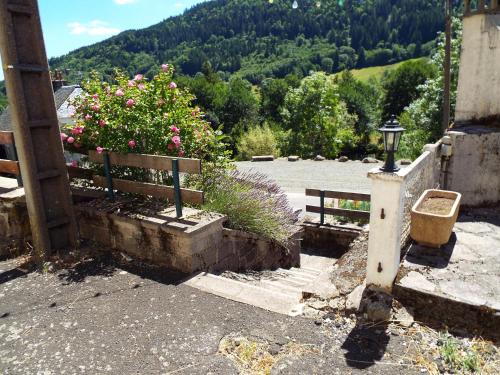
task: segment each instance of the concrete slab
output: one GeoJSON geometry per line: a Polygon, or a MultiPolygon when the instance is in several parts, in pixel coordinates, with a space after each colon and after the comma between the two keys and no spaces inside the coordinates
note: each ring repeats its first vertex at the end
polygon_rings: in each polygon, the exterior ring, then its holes
{"type": "Polygon", "coordinates": [[[456,224],[450,242],[441,249],[432,249],[414,244],[410,245],[406,254],[395,285],[395,293],[402,302],[414,307],[417,315],[447,319],[452,323],[481,326],[487,329],[495,329],[500,333],[500,209],[474,209],[461,216],[456,224]],[[452,306],[456,309],[452,314],[446,313],[452,306]]]}

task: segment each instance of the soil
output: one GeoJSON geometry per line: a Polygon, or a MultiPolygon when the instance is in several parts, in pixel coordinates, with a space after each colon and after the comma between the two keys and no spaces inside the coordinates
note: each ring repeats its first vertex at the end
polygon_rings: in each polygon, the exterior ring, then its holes
{"type": "Polygon", "coordinates": [[[418,211],[425,213],[429,213],[441,215],[445,215],[449,214],[452,208],[455,201],[454,199],[436,197],[432,197],[425,200],[420,207],[418,211]]]}

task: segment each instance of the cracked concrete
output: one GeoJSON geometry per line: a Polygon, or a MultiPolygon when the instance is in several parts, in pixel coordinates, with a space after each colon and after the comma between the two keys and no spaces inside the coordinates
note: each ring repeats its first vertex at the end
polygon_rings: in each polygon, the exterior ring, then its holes
{"type": "Polygon", "coordinates": [[[470,210],[461,216],[456,224],[450,242],[440,249],[432,249],[413,244],[409,247],[398,276],[395,287],[397,296],[404,302],[417,305],[417,312],[425,311],[436,316],[451,318],[461,318],[459,311],[467,315],[467,319],[470,323],[489,328],[500,327],[500,209],[496,208],[470,210]],[[454,313],[448,314],[443,313],[451,306],[458,308],[454,313]],[[416,300],[419,298],[426,299],[427,303],[416,300]],[[444,309],[440,313],[436,310],[440,307],[444,309]]]}

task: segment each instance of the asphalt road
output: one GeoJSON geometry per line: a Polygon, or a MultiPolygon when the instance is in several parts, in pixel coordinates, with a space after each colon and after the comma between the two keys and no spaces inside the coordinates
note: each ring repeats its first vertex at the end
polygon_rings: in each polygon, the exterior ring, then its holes
{"type": "Polygon", "coordinates": [[[286,193],[291,204],[296,209],[302,209],[304,212],[306,204],[319,205],[319,199],[312,197],[306,197],[304,193],[306,188],[329,190],[351,191],[353,192],[370,193],[370,181],[367,176],[367,173],[381,164],[364,164],[359,161],[348,161],[343,163],[332,160],[317,161],[309,160],[300,160],[296,162],[290,162],[285,159],[278,159],[271,162],[236,162],[237,168],[241,172],[257,171],[265,174],[277,182],[286,193]]]}

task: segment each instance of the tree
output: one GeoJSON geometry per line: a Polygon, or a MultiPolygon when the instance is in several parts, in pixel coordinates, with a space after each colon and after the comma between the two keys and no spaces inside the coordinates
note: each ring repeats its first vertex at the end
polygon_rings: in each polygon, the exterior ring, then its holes
{"type": "Polygon", "coordinates": [[[356,117],[348,113],[345,103],[340,99],[337,86],[334,82],[334,77],[321,72],[317,72],[303,79],[299,87],[295,89],[290,89],[286,95],[282,114],[284,119],[284,126],[289,133],[285,151],[289,154],[296,154],[304,158],[310,158],[318,154],[331,158],[337,157],[341,151],[356,144],[357,140],[354,129],[356,117]]]}
{"type": "Polygon", "coordinates": [[[345,71],[335,78],[338,86],[338,92],[341,100],[345,102],[347,107],[348,112],[356,115],[357,119],[355,126],[356,132],[362,139],[364,144],[368,143],[369,134],[375,125],[379,123],[379,112],[377,107],[379,95],[379,90],[373,86],[362,82],[354,78],[353,74],[349,71],[345,71]]]}
{"type": "Polygon", "coordinates": [[[289,87],[289,85],[285,79],[273,79],[269,78],[264,80],[261,85],[261,95],[260,112],[262,117],[275,123],[281,123],[282,119],[281,112],[285,97],[289,87]]]}
{"type": "MultiPolygon", "coordinates": [[[[438,46],[437,50],[431,58],[430,63],[439,74],[431,78],[427,79],[425,83],[418,87],[418,98],[410,104],[400,118],[400,122],[407,130],[402,139],[400,149],[400,155],[406,157],[415,158],[421,153],[423,146],[427,143],[436,141],[441,136],[442,130],[442,111],[444,80],[444,49],[445,37],[443,32],[438,36],[438,46]]],[[[462,36],[462,25],[461,20],[454,18],[452,27],[453,31],[451,55],[451,109],[450,113],[454,115],[455,109],[462,36]]]]}
{"type": "Polygon", "coordinates": [[[436,70],[432,64],[425,60],[407,61],[394,70],[388,72],[382,80],[382,84],[385,94],[382,105],[382,120],[388,120],[392,114],[399,116],[406,106],[419,97],[419,93],[418,86],[426,82],[426,80],[435,76],[436,70]]]}

